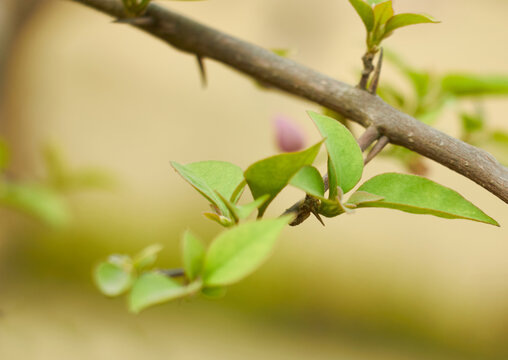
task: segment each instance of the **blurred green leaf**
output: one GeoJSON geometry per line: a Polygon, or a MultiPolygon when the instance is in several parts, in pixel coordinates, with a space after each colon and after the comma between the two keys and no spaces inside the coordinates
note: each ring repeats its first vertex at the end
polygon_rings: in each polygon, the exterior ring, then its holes
{"type": "Polygon", "coordinates": [[[485,125],[485,120],[483,112],[477,112],[475,113],[461,113],[460,115],[462,126],[463,131],[467,134],[469,134],[473,132],[477,132],[483,130],[485,125]]]}
{"type": "Polygon", "coordinates": [[[47,144],[43,149],[43,157],[45,164],[49,185],[60,192],[64,192],[95,188],[96,189],[110,189],[115,182],[108,174],[103,171],[95,169],[86,169],[75,171],[70,169],[60,149],[55,144],[47,144]]]}
{"type": "Polygon", "coordinates": [[[290,217],[285,216],[274,219],[260,220],[253,222],[242,224],[224,232],[214,239],[207,252],[205,259],[203,274],[203,282],[205,287],[230,285],[244,278],[253,272],[265,262],[271,253],[279,234],[282,230],[290,221],[290,217]]]}
{"type": "Polygon", "coordinates": [[[508,76],[498,75],[484,75],[462,74],[448,74],[442,78],[441,85],[444,92],[450,93],[456,96],[469,96],[474,97],[474,96],[497,95],[508,95],[508,76]]]}
{"type": "Polygon", "coordinates": [[[147,247],[137,254],[134,258],[133,263],[136,269],[141,270],[151,266],[155,263],[159,252],[163,249],[163,246],[159,244],[152,244],[147,247]]]}
{"type": "Polygon", "coordinates": [[[51,226],[62,226],[68,223],[69,219],[69,214],[65,203],[61,197],[52,190],[48,188],[39,185],[27,184],[4,183],[0,185],[0,204],[18,211],[38,219],[51,226]]]}
{"type": "Polygon", "coordinates": [[[175,162],[170,163],[176,171],[199,192],[220,210],[222,214],[229,218],[229,212],[226,206],[214,191],[216,191],[228,199],[232,197],[237,187],[243,180],[243,172],[239,167],[230,163],[219,161],[202,161],[184,165],[179,164],[175,162]]]}
{"type": "Polygon", "coordinates": [[[374,202],[383,200],[384,198],[381,196],[373,194],[363,191],[356,191],[356,192],[352,194],[350,198],[348,199],[347,204],[349,204],[353,205],[357,207],[360,204],[371,202],[374,202]]]}
{"type": "Polygon", "coordinates": [[[374,6],[380,3],[385,2],[390,0],[366,0],[367,2],[370,6],[374,6]]]}
{"type": "Polygon", "coordinates": [[[186,286],[182,285],[170,278],[158,272],[143,273],[135,282],[129,295],[129,308],[131,312],[137,313],[150,306],[163,303],[172,300],[190,295],[200,290],[201,286],[201,282],[194,282],[186,286]]]}
{"type": "Polygon", "coordinates": [[[358,204],[358,208],[363,207],[380,207],[396,209],[415,214],[428,214],[449,219],[467,219],[499,226],[497,222],[491,218],[482,211],[453,190],[438,184],[428,179],[419,176],[393,173],[386,173],[374,177],[363,184],[358,190],[367,192],[371,194],[381,196],[384,200],[373,202],[367,202],[358,204]]]}
{"type": "Polygon", "coordinates": [[[186,276],[191,281],[195,280],[201,273],[202,268],[205,254],[205,247],[200,239],[198,238],[192,233],[189,231],[185,231],[182,241],[182,252],[183,264],[186,276]]]}
{"type": "Polygon", "coordinates": [[[394,16],[386,22],[385,33],[385,37],[395,30],[401,27],[418,24],[427,23],[440,23],[430,16],[425,14],[402,13],[404,14],[398,14],[394,16]]]}
{"type": "Polygon", "coordinates": [[[349,130],[337,121],[324,115],[309,111],[308,113],[318,128],[322,136],[326,139],[325,144],[331,160],[332,165],[335,169],[338,187],[339,185],[345,194],[352,189],[358,182],[361,178],[363,170],[363,157],[362,152],[357,142],[349,130]]]}
{"type": "Polygon", "coordinates": [[[292,49],[280,48],[274,48],[270,49],[273,53],[279,56],[287,58],[285,57],[287,57],[292,53],[292,49]]]}
{"type": "Polygon", "coordinates": [[[134,277],[132,273],[132,266],[121,266],[120,264],[109,262],[101,262],[96,268],[94,274],[95,282],[102,293],[108,296],[117,296],[125,292],[131,287],[134,277]]]}
{"type": "Polygon", "coordinates": [[[3,171],[7,166],[9,162],[10,154],[10,152],[7,144],[4,140],[0,139],[0,171],[3,171]]]}
{"type": "Polygon", "coordinates": [[[245,171],[245,178],[255,200],[256,199],[268,193],[269,198],[259,209],[259,216],[261,217],[270,203],[283,188],[287,186],[292,177],[305,165],[311,165],[316,157],[319,151],[323,141],[322,141],[307,149],[299,152],[280,154],[264,159],[253,164],[245,171]]]}
{"type": "Polygon", "coordinates": [[[234,225],[236,223],[231,219],[215,213],[206,212],[202,214],[210,220],[216,222],[220,225],[225,227],[229,227],[234,225]]]}
{"type": "Polygon", "coordinates": [[[360,17],[366,28],[367,32],[373,31],[372,30],[374,26],[374,13],[372,7],[370,6],[362,0],[349,0],[351,4],[354,8],[360,17]]]}
{"type": "Polygon", "coordinates": [[[201,291],[202,294],[206,297],[210,299],[219,299],[223,297],[224,297],[227,292],[227,288],[223,287],[204,287],[201,291]]]}
{"type": "Polygon", "coordinates": [[[290,182],[291,185],[296,187],[304,191],[308,194],[320,197],[324,197],[324,183],[321,175],[315,167],[309,165],[301,168],[293,177],[290,182]]]}

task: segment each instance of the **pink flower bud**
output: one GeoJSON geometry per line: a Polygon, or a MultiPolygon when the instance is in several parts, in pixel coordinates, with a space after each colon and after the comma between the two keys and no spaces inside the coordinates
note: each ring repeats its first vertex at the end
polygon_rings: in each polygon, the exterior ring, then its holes
{"type": "Polygon", "coordinates": [[[281,152],[293,152],[301,150],[305,147],[305,141],[303,131],[290,119],[284,116],[280,115],[274,118],[274,123],[276,136],[276,140],[277,146],[281,152]]]}

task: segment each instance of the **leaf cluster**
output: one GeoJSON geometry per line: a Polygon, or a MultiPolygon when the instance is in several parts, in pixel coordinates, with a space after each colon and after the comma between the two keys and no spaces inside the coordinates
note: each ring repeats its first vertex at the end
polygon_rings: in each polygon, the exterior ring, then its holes
{"type": "Polygon", "coordinates": [[[399,28],[411,25],[426,23],[436,23],[440,22],[430,16],[425,14],[406,13],[398,14],[394,14],[392,0],[349,0],[364,24],[367,32],[367,44],[368,52],[375,53],[383,40],[392,35],[394,31],[399,28]]]}

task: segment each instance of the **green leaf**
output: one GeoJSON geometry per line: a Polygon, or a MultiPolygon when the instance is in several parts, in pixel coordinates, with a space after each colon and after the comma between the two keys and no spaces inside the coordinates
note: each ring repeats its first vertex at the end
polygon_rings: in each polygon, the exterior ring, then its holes
{"type": "Polygon", "coordinates": [[[304,191],[308,194],[320,197],[324,197],[324,183],[321,175],[315,167],[311,166],[304,166],[294,175],[290,182],[291,185],[296,187],[304,191]]]}
{"type": "Polygon", "coordinates": [[[268,193],[269,198],[259,209],[259,217],[261,217],[269,204],[284,187],[287,186],[292,177],[304,166],[312,164],[318,153],[322,143],[322,141],[307,149],[299,152],[281,154],[270,157],[252,164],[245,172],[245,178],[255,200],[256,199],[268,193]]]}
{"type": "Polygon", "coordinates": [[[229,218],[219,215],[215,213],[206,212],[202,214],[207,218],[217,223],[222,226],[227,227],[233,226],[235,223],[234,221],[229,218]]]}
{"type": "Polygon", "coordinates": [[[463,131],[467,134],[480,131],[484,129],[485,124],[485,120],[484,115],[481,111],[474,113],[461,113],[460,115],[462,126],[463,131]]]}
{"type": "MultiPolygon", "coordinates": [[[[328,156],[327,161],[327,169],[329,188],[329,194],[328,198],[333,201],[336,201],[338,198],[338,184],[337,173],[334,165],[330,157],[331,156],[328,156]]],[[[343,194],[343,192],[341,192],[341,197],[343,194]]]]}
{"type": "Polygon", "coordinates": [[[210,299],[218,299],[224,297],[227,291],[227,288],[221,287],[206,287],[201,290],[202,294],[206,297],[210,299]]]}
{"type": "Polygon", "coordinates": [[[375,26],[379,27],[385,24],[392,17],[394,13],[392,3],[392,1],[390,0],[386,1],[384,1],[377,4],[375,6],[373,10],[375,26]]]}
{"type": "Polygon", "coordinates": [[[239,200],[242,194],[247,183],[245,179],[243,179],[238,185],[233,192],[230,199],[229,200],[234,204],[236,204],[239,200]]]}
{"type": "Polygon", "coordinates": [[[137,313],[148,307],[193,294],[201,289],[201,282],[196,282],[192,283],[187,286],[182,285],[168,277],[160,273],[154,272],[149,273],[145,273],[136,280],[129,295],[129,307],[130,311],[137,313]]]}
{"type": "Polygon", "coordinates": [[[351,195],[347,202],[347,205],[353,205],[356,207],[360,204],[371,202],[374,202],[383,200],[384,198],[381,196],[373,194],[363,191],[357,191],[351,195]]]}
{"type": "Polygon", "coordinates": [[[152,244],[147,247],[137,254],[134,258],[133,263],[136,269],[141,270],[148,267],[152,266],[155,262],[157,258],[158,253],[163,249],[163,246],[159,244],[152,244]]]}
{"type": "Polygon", "coordinates": [[[7,144],[4,140],[0,139],[0,171],[3,171],[7,166],[9,162],[10,156],[10,152],[7,144]]]}
{"type": "Polygon", "coordinates": [[[427,23],[440,23],[430,16],[425,14],[402,13],[404,14],[398,14],[394,16],[386,22],[385,33],[385,37],[395,30],[401,27],[418,24],[427,23]]]}
{"type": "Polygon", "coordinates": [[[374,26],[374,13],[372,7],[370,6],[362,0],[349,0],[351,4],[354,8],[360,17],[366,28],[367,32],[373,31],[372,30],[374,26]]]}
{"type": "Polygon", "coordinates": [[[370,6],[374,6],[381,3],[388,1],[389,0],[366,0],[367,2],[370,6]]]}
{"type": "Polygon", "coordinates": [[[134,278],[132,272],[132,266],[122,266],[118,264],[110,262],[101,262],[96,268],[94,274],[95,283],[103,294],[110,296],[117,296],[125,292],[130,288],[134,278]]]}
{"type": "Polygon", "coordinates": [[[343,193],[347,193],[358,183],[361,178],[363,170],[363,157],[361,149],[353,136],[349,130],[337,121],[324,115],[309,111],[308,113],[318,128],[322,136],[326,138],[326,147],[332,163],[335,169],[337,177],[337,183],[341,188],[343,193]]]}
{"type": "Polygon", "coordinates": [[[188,279],[192,281],[198,277],[201,273],[202,268],[205,254],[205,247],[202,242],[202,241],[189,231],[185,231],[182,241],[183,262],[185,273],[188,279]]]}
{"type": "Polygon", "coordinates": [[[350,212],[351,210],[344,207],[340,200],[336,199],[321,199],[321,201],[320,206],[318,210],[319,214],[329,218],[337,216],[347,212],[350,212]]]}
{"type": "Polygon", "coordinates": [[[232,197],[238,185],[244,180],[243,171],[239,166],[223,161],[202,161],[188,164],[186,167],[195,173],[199,177],[205,181],[213,190],[218,192],[223,196],[228,199],[232,197]]]}
{"type": "Polygon", "coordinates": [[[221,193],[225,198],[231,198],[234,194],[238,186],[243,180],[243,172],[239,167],[230,163],[219,161],[203,161],[193,163],[186,165],[182,165],[172,161],[171,164],[176,171],[199,192],[220,210],[222,214],[229,218],[229,210],[214,191],[221,193]]]}
{"type": "Polygon", "coordinates": [[[485,75],[463,74],[456,73],[458,74],[449,74],[443,77],[441,82],[441,86],[444,92],[450,93],[456,96],[470,96],[501,95],[508,95],[508,76],[498,75],[485,75]]]}
{"type": "Polygon", "coordinates": [[[415,214],[428,214],[444,218],[453,219],[467,219],[499,226],[497,222],[453,190],[438,184],[428,179],[419,176],[393,173],[386,173],[374,177],[363,184],[358,190],[367,192],[371,194],[381,196],[384,200],[373,202],[367,202],[358,204],[358,208],[363,207],[380,207],[396,209],[415,214]]]}
{"type": "Polygon", "coordinates": [[[292,218],[286,216],[274,219],[263,220],[242,224],[224,232],[215,239],[210,246],[205,258],[203,274],[203,282],[205,287],[230,285],[244,278],[253,272],[265,262],[271,253],[279,234],[282,230],[289,222],[292,218]]]}
{"type": "Polygon", "coordinates": [[[38,185],[23,184],[5,183],[0,185],[0,204],[21,212],[38,219],[51,226],[62,226],[68,223],[69,219],[69,215],[64,201],[52,190],[38,185]]]}

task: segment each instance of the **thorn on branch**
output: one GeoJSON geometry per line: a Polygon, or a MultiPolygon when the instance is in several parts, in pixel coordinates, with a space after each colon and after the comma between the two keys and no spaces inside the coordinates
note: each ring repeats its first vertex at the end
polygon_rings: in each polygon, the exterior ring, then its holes
{"type": "Polygon", "coordinates": [[[368,154],[365,160],[364,159],[364,164],[366,164],[370,162],[374,157],[380,153],[389,142],[389,138],[383,135],[377,142],[368,154]]]}
{"type": "Polygon", "coordinates": [[[196,58],[198,65],[201,79],[202,87],[205,88],[207,87],[207,78],[206,69],[204,63],[204,59],[202,56],[198,55],[196,55],[196,58]]]}

